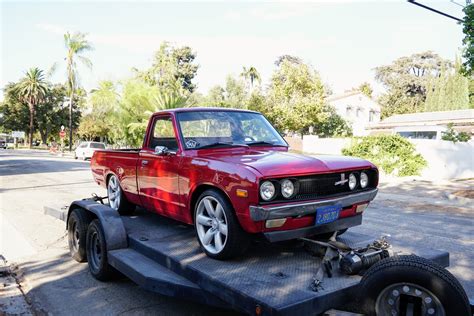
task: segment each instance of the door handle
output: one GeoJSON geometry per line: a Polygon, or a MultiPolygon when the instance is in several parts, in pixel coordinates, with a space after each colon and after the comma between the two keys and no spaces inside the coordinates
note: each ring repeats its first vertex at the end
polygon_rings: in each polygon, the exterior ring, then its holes
{"type": "Polygon", "coordinates": [[[147,160],[142,160],[142,162],[141,162],[143,166],[148,165],[149,161],[147,160]]]}

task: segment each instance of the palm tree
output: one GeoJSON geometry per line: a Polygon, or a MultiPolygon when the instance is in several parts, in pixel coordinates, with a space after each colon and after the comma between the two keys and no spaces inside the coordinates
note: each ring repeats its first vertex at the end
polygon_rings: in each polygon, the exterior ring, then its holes
{"type": "Polygon", "coordinates": [[[241,76],[245,78],[245,80],[250,80],[250,84],[253,89],[254,83],[254,81],[259,81],[257,82],[261,83],[261,78],[259,73],[256,69],[256,68],[252,66],[247,69],[246,67],[243,67],[243,71],[241,74],[241,76]]]}
{"type": "Polygon", "coordinates": [[[20,100],[28,105],[29,110],[30,114],[29,129],[29,147],[32,148],[33,135],[34,129],[34,119],[36,107],[43,101],[46,94],[49,88],[48,84],[44,78],[43,71],[37,68],[31,68],[26,72],[26,76],[22,79],[16,84],[15,88],[19,96],[20,100]]]}
{"type": "Polygon", "coordinates": [[[78,32],[71,35],[68,31],[64,36],[64,41],[67,52],[67,54],[65,58],[67,66],[67,85],[69,92],[70,97],[69,112],[69,150],[72,151],[72,105],[74,98],[75,91],[77,87],[78,83],[78,75],[77,68],[76,59],[91,69],[93,63],[86,57],[82,55],[84,53],[88,51],[92,50],[92,45],[85,39],[86,35],[78,32]]]}

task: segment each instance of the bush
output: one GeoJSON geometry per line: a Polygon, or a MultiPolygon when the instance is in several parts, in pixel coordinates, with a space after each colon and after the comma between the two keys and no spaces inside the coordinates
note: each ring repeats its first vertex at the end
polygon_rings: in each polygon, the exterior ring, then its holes
{"type": "Polygon", "coordinates": [[[370,160],[372,162],[380,168],[386,173],[398,176],[406,176],[419,175],[422,169],[427,165],[426,161],[420,154],[416,153],[414,145],[406,139],[398,135],[383,135],[379,136],[370,136],[358,138],[354,138],[349,148],[344,148],[342,151],[343,155],[354,156],[370,160]]]}
{"type": "Polygon", "coordinates": [[[465,132],[456,132],[453,128],[453,124],[451,123],[449,124],[448,125],[448,129],[446,132],[442,132],[442,140],[448,141],[452,141],[453,143],[460,142],[468,142],[471,138],[469,134],[465,132]]]}

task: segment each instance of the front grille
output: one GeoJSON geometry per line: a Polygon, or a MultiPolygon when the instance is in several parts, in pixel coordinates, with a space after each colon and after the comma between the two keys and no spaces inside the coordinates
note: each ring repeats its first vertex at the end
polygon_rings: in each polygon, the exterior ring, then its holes
{"type": "Polygon", "coordinates": [[[369,190],[375,188],[378,181],[378,173],[376,169],[366,169],[368,170],[362,170],[325,174],[297,177],[289,177],[296,185],[296,193],[294,197],[286,199],[281,195],[280,190],[279,181],[283,179],[271,179],[275,186],[278,194],[274,199],[268,202],[261,200],[261,204],[266,204],[280,202],[297,201],[306,200],[319,199],[342,195],[369,190]],[[341,181],[341,174],[344,173],[344,179],[349,179],[350,173],[354,173],[358,182],[357,187],[353,190],[350,189],[347,181],[342,185],[335,185],[336,182],[341,181]],[[368,175],[369,183],[366,188],[362,189],[359,184],[360,174],[363,171],[368,175]]]}

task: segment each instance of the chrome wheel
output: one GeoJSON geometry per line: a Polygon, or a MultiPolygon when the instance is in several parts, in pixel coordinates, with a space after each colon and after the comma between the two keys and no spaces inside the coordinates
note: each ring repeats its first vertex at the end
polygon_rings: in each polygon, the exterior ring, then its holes
{"type": "Polygon", "coordinates": [[[394,316],[401,315],[419,315],[417,314],[432,316],[445,316],[446,314],[443,306],[438,298],[430,291],[419,285],[408,283],[398,283],[386,287],[377,298],[375,307],[376,307],[376,315],[390,315],[394,316]]]}
{"type": "Polygon", "coordinates": [[[114,176],[114,175],[110,177],[107,188],[108,198],[110,207],[115,210],[118,210],[120,206],[121,198],[121,190],[119,182],[116,176],[114,176]]]}
{"type": "Polygon", "coordinates": [[[226,245],[228,232],[228,222],[223,208],[217,199],[211,196],[204,196],[199,203],[197,208],[195,222],[198,237],[202,245],[209,253],[216,254],[220,253],[226,245]]]}

